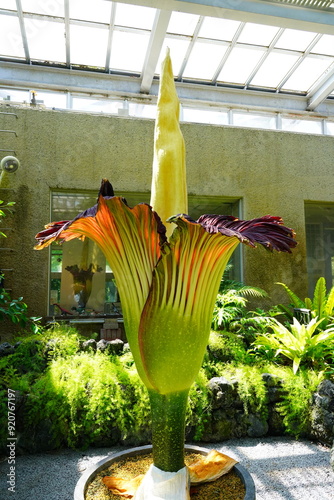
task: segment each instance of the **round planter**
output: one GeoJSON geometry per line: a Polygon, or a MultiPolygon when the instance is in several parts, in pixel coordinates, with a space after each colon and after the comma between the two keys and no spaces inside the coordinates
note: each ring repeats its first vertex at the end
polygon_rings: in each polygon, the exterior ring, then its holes
{"type": "MultiPolygon", "coordinates": [[[[152,448],[152,445],[148,445],[125,450],[106,457],[98,462],[96,464],[85,471],[77,483],[74,493],[74,500],[85,500],[85,496],[88,486],[94,479],[97,474],[108,467],[115,462],[132,456],[136,456],[150,452],[152,448]]],[[[233,466],[237,474],[241,479],[245,487],[246,492],[243,500],[255,500],[256,496],[255,485],[253,479],[248,471],[241,464],[237,464],[233,466]]],[[[197,453],[204,455],[208,454],[210,450],[208,449],[192,445],[185,445],[185,450],[190,452],[197,453]]]]}

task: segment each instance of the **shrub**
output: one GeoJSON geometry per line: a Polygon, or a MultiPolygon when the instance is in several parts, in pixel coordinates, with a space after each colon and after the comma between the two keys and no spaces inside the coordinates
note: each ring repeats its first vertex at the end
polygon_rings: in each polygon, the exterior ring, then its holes
{"type": "Polygon", "coordinates": [[[316,333],[317,329],[323,321],[316,318],[312,319],[307,325],[301,324],[293,317],[293,324],[287,328],[277,321],[273,319],[271,325],[272,333],[258,336],[254,343],[255,347],[261,348],[264,347],[275,352],[275,356],[279,354],[293,361],[293,370],[295,374],[298,370],[301,362],[307,363],[313,365],[323,363],[324,357],[330,346],[334,347],[334,328],[330,328],[316,333]]]}

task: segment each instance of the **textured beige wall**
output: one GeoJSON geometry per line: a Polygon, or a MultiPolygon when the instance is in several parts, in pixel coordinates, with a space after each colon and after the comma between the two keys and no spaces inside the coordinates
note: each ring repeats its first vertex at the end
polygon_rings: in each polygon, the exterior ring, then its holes
{"type": "MultiPolygon", "coordinates": [[[[1,244],[14,250],[0,252],[0,268],[14,268],[14,273],[7,273],[6,286],[12,288],[14,298],[22,295],[29,306],[30,314],[45,315],[47,311],[48,283],[48,250],[38,252],[33,250],[34,236],[50,219],[50,189],[98,190],[101,178],[108,177],[118,191],[149,192],[150,186],[154,122],[148,120],[20,107],[1,106],[0,111],[15,112],[19,118],[0,114],[0,129],[17,130],[18,138],[11,134],[0,134],[3,148],[14,148],[22,166],[15,174],[6,175],[0,188],[0,199],[16,201],[15,215],[9,217],[4,225],[11,225],[14,229],[1,244]]],[[[283,281],[302,295],[306,294],[307,284],[304,220],[304,200],[334,201],[333,169],[334,137],[260,130],[192,124],[182,124],[187,153],[188,194],[237,197],[242,199],[243,217],[252,218],[267,214],[283,216],[285,224],[296,229],[299,245],[292,255],[270,255],[262,249],[244,248],[244,279],[246,283],[263,287],[269,292],[274,302],[283,298],[275,281],[283,281]]]]}

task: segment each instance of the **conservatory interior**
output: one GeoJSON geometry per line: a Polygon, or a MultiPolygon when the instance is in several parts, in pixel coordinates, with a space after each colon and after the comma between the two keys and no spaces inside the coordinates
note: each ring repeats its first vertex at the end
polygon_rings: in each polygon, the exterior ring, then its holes
{"type": "MultiPolygon", "coordinates": [[[[33,500],[45,500],[51,490],[67,499],[84,500],[115,498],[97,474],[98,482],[75,483],[90,460],[81,452],[88,447],[138,446],[153,442],[154,464],[165,473],[179,473],[184,455],[184,441],[217,443],[240,439],[231,450],[236,460],[249,465],[259,499],[332,498],[334,476],[329,464],[334,428],[334,5],[331,0],[47,0],[0,0],[0,395],[0,453],[8,458],[0,463],[9,477],[8,488],[27,498],[24,484],[9,466],[7,431],[16,432],[13,444],[16,454],[23,455],[52,451],[47,475],[40,474],[38,486],[27,464],[33,500]],[[68,474],[52,469],[64,447],[79,450],[68,474]],[[177,171],[174,160],[161,181],[165,155],[157,154],[159,139],[183,167],[177,171]],[[261,439],[272,438],[262,457],[252,459],[263,450],[241,439],[261,439]],[[182,190],[183,204],[178,212],[163,213],[182,190]],[[295,455],[297,462],[279,469],[281,457],[295,455]],[[178,444],[173,457],[169,447],[178,431],[178,444]],[[306,440],[291,446],[291,436],[306,440]],[[8,416],[14,407],[16,428],[8,416]],[[156,212],[167,226],[167,239],[156,212]],[[275,496],[278,488],[285,496],[275,496]]],[[[182,499],[177,495],[152,496],[144,479],[133,498],[182,499]]],[[[244,495],[225,500],[256,499],[253,485],[248,492],[244,495]]],[[[224,498],[207,493],[201,498],[224,498]]]]}
{"type": "Polygon", "coordinates": [[[245,248],[235,256],[230,272],[235,279],[262,287],[274,302],[280,300],[282,292],[274,282],[284,282],[298,294],[306,296],[320,276],[325,276],[328,288],[332,286],[334,218],[332,169],[334,122],[334,56],[333,11],[331,2],[298,2],[270,1],[253,2],[165,1],[161,10],[154,1],[116,2],[100,0],[91,7],[88,2],[53,0],[46,3],[30,0],[0,0],[1,46],[0,88],[1,156],[15,156],[21,165],[9,171],[2,167],[0,191],[3,202],[15,202],[15,214],[3,220],[6,237],[1,239],[1,268],[4,274],[4,286],[15,297],[25,297],[32,315],[50,319],[66,315],[74,321],[87,316],[103,327],[102,316],[118,317],[121,307],[112,271],[97,248],[77,241],[65,246],[54,245],[49,252],[34,252],[34,234],[51,220],[66,220],[90,206],[96,198],[101,178],[106,177],[112,182],[116,193],[126,197],[130,205],[149,200],[154,122],[160,66],[166,47],[170,48],[177,90],[181,104],[180,121],[185,140],[190,215],[194,218],[203,213],[224,213],[247,219],[266,214],[278,215],[297,232],[298,247],[293,256],[273,258],[245,248]],[[90,291],[83,304],[75,292],[75,272],[81,265],[91,266],[90,291]]]}

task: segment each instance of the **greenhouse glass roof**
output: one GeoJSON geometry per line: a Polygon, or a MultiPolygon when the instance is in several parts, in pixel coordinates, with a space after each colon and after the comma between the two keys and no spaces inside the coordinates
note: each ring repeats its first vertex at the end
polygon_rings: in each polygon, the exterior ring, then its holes
{"type": "Polygon", "coordinates": [[[222,0],[111,1],[105,0],[0,0],[0,87],[11,86],[17,88],[39,88],[104,95],[141,96],[156,95],[161,60],[164,56],[166,47],[170,48],[175,77],[181,97],[185,99],[270,109],[315,112],[334,117],[334,3],[324,0],[241,0],[237,2],[222,0]]]}

